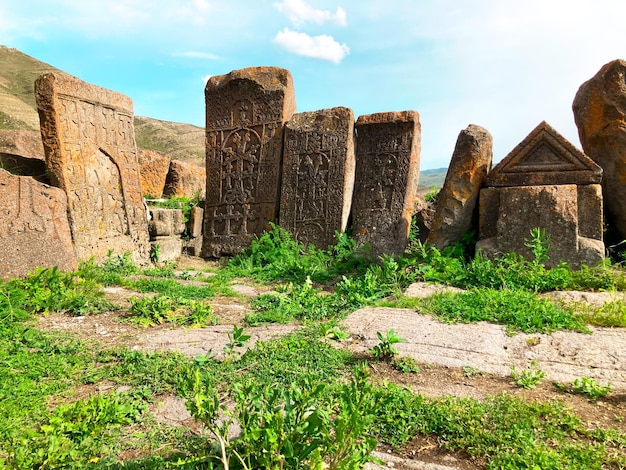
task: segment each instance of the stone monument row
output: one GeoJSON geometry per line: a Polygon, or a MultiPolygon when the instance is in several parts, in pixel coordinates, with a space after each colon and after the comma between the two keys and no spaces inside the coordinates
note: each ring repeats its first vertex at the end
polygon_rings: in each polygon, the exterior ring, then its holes
{"type": "MultiPolygon", "coordinates": [[[[289,71],[275,67],[252,67],[209,78],[205,88],[206,122],[206,166],[203,170],[155,151],[136,151],[133,109],[131,98],[61,73],[44,74],[34,83],[47,174],[42,174],[43,157],[38,137],[5,132],[0,140],[0,160],[12,172],[26,171],[26,177],[0,171],[0,196],[5,204],[0,223],[0,265],[4,276],[22,276],[38,265],[75,269],[77,261],[92,258],[102,262],[110,253],[131,253],[134,263],[148,263],[151,237],[173,259],[184,246],[188,253],[210,258],[236,254],[276,222],[304,244],[327,249],[348,226],[358,245],[370,245],[372,257],[403,254],[418,201],[421,125],[417,111],[375,113],[358,117],[348,108],[340,107],[296,114],[294,85],[289,71]],[[153,210],[154,218],[149,226],[143,197],[176,194],[199,197],[206,190],[204,209],[195,207],[185,228],[181,211],[153,210]]],[[[602,183],[607,204],[607,221],[621,239],[626,238],[626,217],[622,184],[626,177],[626,131],[626,61],[620,60],[607,64],[578,90],[573,107],[585,155],[543,121],[492,170],[492,136],[482,127],[471,125],[460,133],[428,233],[419,234],[439,250],[459,242],[464,233],[478,228],[478,249],[492,259],[510,251],[530,257],[526,242],[533,228],[542,228],[550,238],[549,267],[563,260],[573,266],[592,265],[604,258],[602,183]]]]}

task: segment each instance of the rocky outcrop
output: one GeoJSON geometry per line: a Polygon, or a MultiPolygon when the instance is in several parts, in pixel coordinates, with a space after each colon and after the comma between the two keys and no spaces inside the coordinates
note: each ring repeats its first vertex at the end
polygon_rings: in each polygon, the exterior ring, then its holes
{"type": "Polygon", "coordinates": [[[206,190],[206,173],[205,169],[196,165],[176,160],[172,160],[170,164],[163,192],[163,196],[171,197],[174,196],[184,196],[204,198],[206,190]]]}

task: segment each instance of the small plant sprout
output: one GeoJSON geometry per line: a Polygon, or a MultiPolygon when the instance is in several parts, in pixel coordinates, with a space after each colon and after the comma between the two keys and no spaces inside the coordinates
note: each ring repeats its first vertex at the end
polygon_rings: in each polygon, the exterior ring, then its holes
{"type": "Polygon", "coordinates": [[[394,345],[398,343],[405,342],[406,340],[395,333],[394,329],[388,330],[384,336],[381,332],[377,332],[377,336],[380,342],[370,350],[372,354],[377,360],[390,361],[399,353],[394,345]]]}
{"type": "Polygon", "coordinates": [[[537,265],[541,265],[550,258],[547,254],[550,249],[549,243],[550,241],[550,236],[546,233],[545,229],[533,228],[530,232],[530,238],[525,239],[525,246],[529,248],[534,258],[533,263],[537,265]]]}
{"type": "Polygon", "coordinates": [[[467,365],[462,367],[462,370],[465,377],[472,378],[470,377],[484,376],[485,372],[477,368],[472,366],[467,365]]]}
{"type": "Polygon", "coordinates": [[[393,364],[394,368],[403,373],[420,373],[420,368],[418,362],[414,358],[409,356],[405,356],[394,360],[393,364]]]}
{"type": "Polygon", "coordinates": [[[159,261],[161,257],[161,248],[160,244],[156,243],[155,243],[151,245],[150,254],[150,258],[153,264],[157,264],[159,261]]]}
{"type": "Polygon", "coordinates": [[[512,384],[527,389],[534,389],[540,382],[545,376],[545,372],[537,368],[535,361],[532,361],[529,367],[518,372],[515,367],[516,366],[511,366],[511,375],[514,380],[513,380],[512,384]]]}
{"type": "Polygon", "coordinates": [[[611,389],[610,385],[603,386],[597,383],[593,378],[585,377],[581,377],[581,378],[574,380],[571,385],[573,393],[586,395],[589,399],[594,401],[600,398],[604,397],[610,393],[611,389]]]}
{"type": "Polygon", "coordinates": [[[243,327],[238,327],[235,325],[233,325],[233,330],[228,335],[229,342],[225,345],[223,349],[225,357],[224,361],[228,362],[234,358],[238,353],[235,348],[242,348],[251,336],[243,333],[243,327]]]}

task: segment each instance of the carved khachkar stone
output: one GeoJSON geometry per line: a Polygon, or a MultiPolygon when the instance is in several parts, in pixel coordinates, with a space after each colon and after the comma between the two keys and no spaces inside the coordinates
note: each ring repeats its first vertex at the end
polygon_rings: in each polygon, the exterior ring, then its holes
{"type": "Polygon", "coordinates": [[[69,271],[75,270],[77,265],[67,217],[67,199],[63,190],[38,182],[30,177],[13,175],[0,168],[0,199],[2,207],[0,211],[0,277],[7,278],[22,277],[37,267],[57,267],[62,270],[69,271]]]}
{"type": "Polygon", "coordinates": [[[338,107],[319,111],[295,114],[285,125],[285,130],[282,185],[279,222],[282,227],[292,233],[297,240],[306,245],[312,244],[319,248],[325,249],[336,242],[335,233],[345,231],[350,211],[354,182],[355,161],[354,148],[354,116],[352,110],[342,107],[338,107]]]}
{"type": "Polygon", "coordinates": [[[206,169],[207,179],[204,227],[203,257],[218,257],[224,254],[236,253],[249,244],[253,236],[262,234],[277,217],[282,157],[283,125],[295,112],[295,96],[291,74],[286,70],[274,67],[255,67],[234,71],[226,75],[210,77],[205,89],[207,136],[206,140],[207,154],[206,169]]]}
{"type": "Polygon", "coordinates": [[[626,60],[615,60],[603,66],[594,77],[580,86],[573,103],[573,112],[582,146],[586,154],[604,170],[602,185],[604,192],[607,225],[616,231],[614,235],[616,242],[626,239],[626,96],[626,60]]]}
{"type": "Polygon", "coordinates": [[[480,189],[491,167],[493,138],[490,133],[480,126],[470,125],[459,134],[454,152],[446,176],[444,184],[438,195],[435,214],[428,240],[434,246],[440,250],[461,241],[464,234],[477,227],[478,218],[477,203],[480,189]]]}
{"type": "Polygon", "coordinates": [[[181,196],[198,197],[204,200],[207,182],[206,179],[206,171],[203,167],[190,163],[183,162],[178,160],[172,160],[170,164],[163,192],[163,196],[181,196]]]}
{"type": "Polygon", "coordinates": [[[592,265],[604,258],[604,244],[602,240],[602,197],[599,182],[602,176],[602,170],[582,152],[578,150],[546,123],[542,122],[512,152],[493,168],[486,178],[487,188],[481,189],[479,208],[479,241],[476,248],[489,258],[496,258],[505,253],[514,252],[532,260],[532,255],[526,243],[532,229],[537,228],[545,230],[550,239],[550,250],[545,265],[551,267],[563,261],[575,267],[585,264],[592,265]]]}
{"type": "Polygon", "coordinates": [[[418,113],[414,111],[379,113],[359,117],[356,123],[357,140],[355,185],[352,206],[353,234],[358,244],[369,243],[374,257],[386,254],[402,255],[406,247],[410,230],[411,219],[416,201],[419,176],[421,130],[418,113]]]}
{"type": "Polygon", "coordinates": [[[68,200],[68,214],[76,253],[79,260],[93,257],[99,261],[106,259],[110,251],[119,254],[130,252],[135,263],[143,264],[148,261],[149,249],[147,220],[141,188],[133,125],[133,107],[131,99],[119,93],[92,85],[65,74],[49,73],[36,80],[35,90],[48,171],[52,182],[66,192],[68,200]]]}
{"type": "Polygon", "coordinates": [[[170,156],[164,153],[152,150],[138,148],[137,151],[139,168],[141,179],[141,183],[142,193],[144,197],[160,198],[163,194],[164,189],[170,166],[170,156]]]}

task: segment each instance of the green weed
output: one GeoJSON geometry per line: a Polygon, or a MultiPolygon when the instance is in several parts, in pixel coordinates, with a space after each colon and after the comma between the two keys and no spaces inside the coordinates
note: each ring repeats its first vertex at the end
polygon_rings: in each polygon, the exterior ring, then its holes
{"type": "Polygon", "coordinates": [[[194,326],[204,326],[218,324],[220,320],[213,314],[211,305],[204,302],[187,299],[183,297],[176,298],[166,295],[158,295],[151,297],[138,298],[134,297],[130,299],[130,315],[126,319],[143,327],[154,326],[166,323],[174,323],[179,325],[194,326]]]}
{"type": "Polygon", "coordinates": [[[387,361],[391,361],[398,353],[395,344],[407,341],[395,333],[394,329],[389,329],[384,335],[380,332],[376,333],[379,340],[378,344],[374,346],[371,350],[372,355],[378,360],[387,361]]]}
{"type": "Polygon", "coordinates": [[[583,310],[582,317],[587,324],[606,327],[626,327],[626,301],[616,299],[605,303],[601,306],[596,308],[585,305],[580,305],[577,307],[583,310]]]}
{"type": "Polygon", "coordinates": [[[379,398],[369,380],[365,367],[356,367],[354,376],[348,384],[340,386],[337,394],[327,394],[327,384],[308,382],[302,387],[293,384],[286,388],[278,388],[270,385],[260,386],[256,383],[241,383],[233,388],[232,398],[237,403],[232,413],[221,402],[220,397],[210,381],[204,378],[197,368],[190,373],[187,387],[187,406],[194,417],[202,422],[217,440],[219,446],[206,456],[206,460],[213,458],[220,461],[224,468],[285,468],[296,469],[313,468],[346,469],[361,468],[364,463],[374,460],[370,455],[376,444],[375,440],[367,435],[367,430],[375,418],[379,398]],[[237,421],[242,429],[240,436],[232,442],[228,437],[228,429],[233,421],[237,421]],[[219,413],[225,414],[229,419],[218,422],[219,413]]]}
{"type": "Polygon", "coordinates": [[[393,367],[399,371],[405,373],[420,373],[420,368],[418,362],[414,358],[409,356],[405,356],[400,358],[393,361],[393,367]]]}
{"type": "Polygon", "coordinates": [[[515,366],[511,366],[511,375],[514,380],[513,380],[512,384],[522,387],[526,389],[532,389],[536,387],[545,376],[545,372],[544,372],[536,367],[536,362],[532,360],[529,367],[525,369],[518,371],[515,366]]]}
{"type": "Polygon", "coordinates": [[[594,379],[587,377],[582,377],[577,379],[572,382],[571,387],[573,393],[582,394],[588,396],[590,400],[594,401],[598,399],[606,396],[610,393],[611,389],[610,385],[603,386],[597,383],[594,379]]]}

